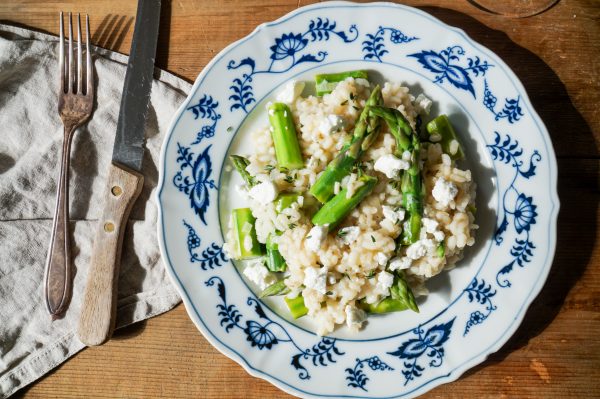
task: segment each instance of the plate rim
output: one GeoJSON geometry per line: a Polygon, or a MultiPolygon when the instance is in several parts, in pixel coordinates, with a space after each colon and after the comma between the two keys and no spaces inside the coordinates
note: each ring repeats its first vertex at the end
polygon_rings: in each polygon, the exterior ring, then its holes
{"type": "MultiPolygon", "coordinates": [[[[557,160],[549,132],[530,100],[529,95],[521,81],[500,56],[468,35],[463,29],[449,25],[432,15],[418,8],[389,2],[356,3],[349,1],[331,1],[326,3],[317,3],[301,7],[289,12],[274,20],[261,23],[250,33],[226,46],[213,57],[197,76],[186,98],[173,116],[162,143],[159,161],[159,178],[154,198],[157,203],[157,235],[160,252],[168,275],[181,297],[188,315],[196,327],[210,344],[220,352],[240,365],[249,375],[263,379],[287,393],[295,396],[314,397],[324,397],[321,395],[305,391],[295,387],[284,381],[252,366],[244,357],[220,341],[191,310],[198,312],[174,270],[167,253],[164,235],[164,218],[161,196],[166,180],[164,175],[166,156],[166,148],[178,122],[206,75],[221,58],[235,47],[251,39],[260,32],[272,26],[276,26],[309,10],[345,7],[368,7],[381,6],[400,9],[417,14],[444,28],[455,32],[471,45],[495,61],[497,65],[517,88],[525,104],[529,105],[529,111],[542,136],[548,155],[548,178],[550,182],[550,201],[551,207],[548,218],[550,224],[548,240],[548,250],[537,278],[524,302],[508,327],[498,339],[481,353],[453,369],[447,374],[436,377],[410,391],[396,395],[377,398],[396,398],[425,393],[442,384],[449,383],[457,380],[468,370],[480,364],[506,344],[520,326],[530,306],[540,293],[548,277],[555,256],[557,236],[557,221],[560,208],[557,185],[557,160]]],[[[372,398],[375,396],[355,395],[329,395],[325,397],[372,398]]]]}

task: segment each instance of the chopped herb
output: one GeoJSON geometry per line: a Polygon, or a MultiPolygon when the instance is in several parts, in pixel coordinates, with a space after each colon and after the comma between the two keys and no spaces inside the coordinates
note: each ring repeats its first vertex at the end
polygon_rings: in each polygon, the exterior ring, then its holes
{"type": "Polygon", "coordinates": [[[366,276],[367,279],[371,279],[375,277],[375,271],[371,270],[366,276]]]}
{"type": "Polygon", "coordinates": [[[372,242],[376,242],[376,240],[374,236],[373,235],[369,236],[371,237],[372,242]]]}
{"type": "Polygon", "coordinates": [[[343,237],[347,235],[349,231],[341,229],[337,232],[337,236],[339,237],[343,237]]]}
{"type": "Polygon", "coordinates": [[[332,291],[328,291],[324,294],[328,296],[333,295],[333,292],[332,291]]]}
{"type": "Polygon", "coordinates": [[[286,175],[284,179],[284,181],[291,184],[292,183],[295,181],[295,177],[293,177],[290,175],[286,175]]]}
{"type": "Polygon", "coordinates": [[[272,165],[268,164],[264,167],[264,170],[269,171],[271,171],[276,168],[272,165]]]}
{"type": "Polygon", "coordinates": [[[347,105],[348,104],[348,100],[346,100],[344,101],[339,105],[347,105]]]}
{"type": "Polygon", "coordinates": [[[294,223],[290,223],[289,225],[288,223],[288,227],[289,229],[293,229],[298,226],[294,223]]]}
{"type": "Polygon", "coordinates": [[[346,273],[342,273],[343,276],[349,279],[350,279],[349,275],[346,273]]]}
{"type": "Polygon", "coordinates": [[[350,96],[350,100],[354,100],[355,96],[353,92],[351,92],[349,98],[350,96]]]}
{"type": "Polygon", "coordinates": [[[313,236],[309,235],[306,237],[307,240],[311,238],[313,236]]]}
{"type": "Polygon", "coordinates": [[[356,109],[354,110],[359,110],[359,108],[353,105],[352,104],[352,108],[356,109]]]}
{"type": "Polygon", "coordinates": [[[230,126],[225,130],[229,133],[230,133],[235,129],[231,126],[230,126]]]}

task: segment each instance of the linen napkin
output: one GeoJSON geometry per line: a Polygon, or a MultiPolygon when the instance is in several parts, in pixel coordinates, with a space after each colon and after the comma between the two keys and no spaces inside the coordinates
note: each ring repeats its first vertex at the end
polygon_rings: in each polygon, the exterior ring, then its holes
{"type": "MultiPolygon", "coordinates": [[[[76,131],[71,151],[70,182],[70,230],[75,273],[72,302],[64,318],[52,321],[46,310],[43,294],[44,269],[51,231],[63,134],[63,126],[57,111],[58,73],[57,61],[58,41],[55,37],[0,24],[0,397],[6,397],[48,372],[84,347],[76,335],[80,306],[92,249],[96,221],[101,212],[103,193],[112,151],[127,60],[126,56],[98,48],[94,50],[97,95],[92,118],[76,131]]],[[[158,179],[159,150],[172,117],[192,86],[167,72],[156,70],[146,130],[146,149],[143,168],[144,188],[131,213],[124,240],[118,294],[117,328],[163,313],[181,301],[163,268],[156,237],[157,207],[154,196],[158,179]]]]}

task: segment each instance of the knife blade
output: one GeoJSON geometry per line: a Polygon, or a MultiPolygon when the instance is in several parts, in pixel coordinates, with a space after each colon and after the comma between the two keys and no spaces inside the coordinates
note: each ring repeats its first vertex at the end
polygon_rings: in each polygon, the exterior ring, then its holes
{"type": "Polygon", "coordinates": [[[160,16],[160,0],[139,0],[130,54],[123,89],[113,151],[112,162],[109,169],[104,196],[104,208],[96,228],[96,233],[79,322],[78,333],[80,341],[89,346],[102,344],[110,338],[114,329],[116,316],[117,287],[122,244],[130,212],[143,187],[143,177],[141,173],[144,150],[144,133],[151,92],[160,16]]]}
{"type": "Polygon", "coordinates": [[[137,171],[141,170],[144,151],[144,130],[150,97],[159,27],[160,11],[160,0],[140,0],[136,18],[128,65],[123,89],[112,158],[113,162],[120,164],[137,171]]]}

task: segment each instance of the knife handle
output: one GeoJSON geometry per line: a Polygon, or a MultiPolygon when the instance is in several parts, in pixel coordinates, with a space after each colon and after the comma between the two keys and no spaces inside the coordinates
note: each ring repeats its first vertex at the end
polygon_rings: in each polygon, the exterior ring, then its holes
{"type": "Polygon", "coordinates": [[[89,346],[101,345],[111,337],[115,325],[118,279],[121,253],[123,238],[127,225],[129,214],[143,187],[143,175],[119,165],[111,164],[104,199],[104,207],[102,215],[97,224],[96,233],[79,322],[78,335],[81,342],[89,346]]]}

